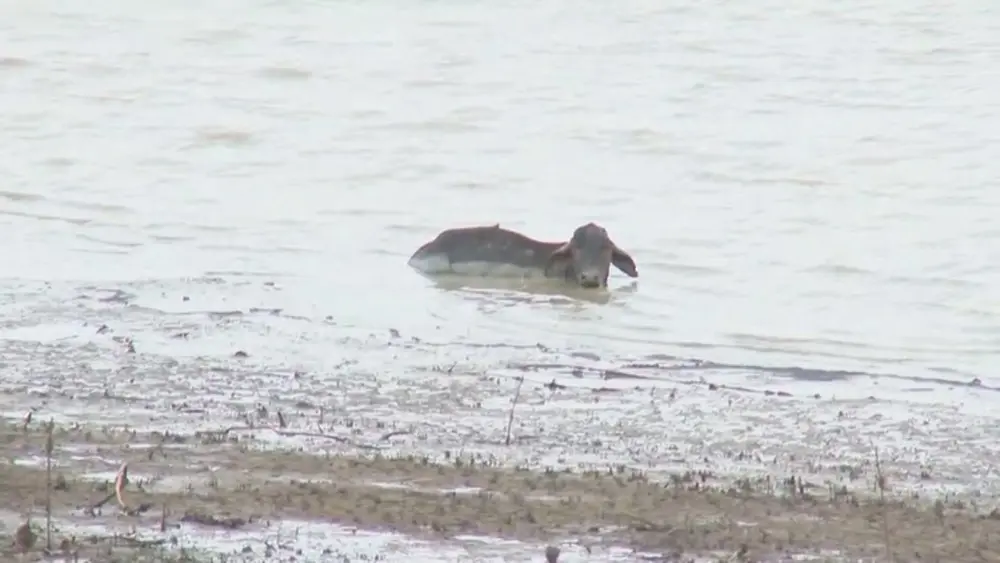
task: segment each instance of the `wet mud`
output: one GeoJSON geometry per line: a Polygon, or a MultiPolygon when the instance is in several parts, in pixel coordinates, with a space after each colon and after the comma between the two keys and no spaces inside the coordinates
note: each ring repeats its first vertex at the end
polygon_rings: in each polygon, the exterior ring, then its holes
{"type": "Polygon", "coordinates": [[[423,537],[445,538],[473,534],[541,541],[625,546],[674,561],[709,554],[749,561],[779,561],[791,555],[815,555],[823,560],[882,559],[890,550],[898,560],[980,561],[1000,557],[1000,512],[960,501],[901,499],[883,491],[884,476],[854,488],[831,488],[803,478],[757,477],[728,482],[707,471],[675,473],[662,480],[621,464],[584,470],[519,466],[507,467],[487,456],[450,453],[443,458],[366,451],[319,455],[298,451],[262,449],[250,430],[171,434],[72,425],[54,427],[52,461],[45,457],[47,425],[6,422],[0,429],[0,492],[6,510],[30,519],[37,539],[28,545],[11,535],[7,552],[39,550],[44,543],[46,505],[60,522],[73,521],[107,526],[108,536],[72,537],[54,529],[52,550],[91,557],[128,546],[130,529],[159,530],[162,538],[132,543],[135,550],[170,544],[171,531],[182,523],[232,530],[265,528],[284,519],[315,520],[365,529],[386,529],[423,537]],[[120,498],[113,498],[116,470],[128,462],[128,478],[120,498]]]}
{"type": "Polygon", "coordinates": [[[411,335],[405,326],[372,329],[282,302],[280,284],[259,280],[228,281],[220,277],[186,282],[180,291],[149,281],[107,288],[28,284],[3,297],[5,334],[0,362],[0,499],[4,554],[42,559],[47,503],[53,520],[51,549],[103,561],[112,556],[178,557],[193,529],[268,538],[225,548],[226,557],[258,560],[271,549],[270,559],[323,560],[336,552],[350,560],[362,558],[322,542],[313,554],[298,554],[277,536],[283,522],[308,522],[353,534],[374,531],[403,533],[414,541],[453,542],[468,535],[521,541],[526,548],[497,560],[540,560],[547,544],[561,547],[564,560],[612,560],[605,550],[624,547],[629,561],[654,556],[667,561],[711,560],[782,561],[807,554],[821,561],[1000,561],[998,483],[992,476],[1000,427],[987,406],[996,392],[988,386],[925,380],[912,400],[893,386],[915,382],[860,373],[739,366],[653,354],[636,358],[510,340],[490,342],[437,330],[411,335]],[[128,462],[124,507],[111,497],[115,474],[128,462]],[[46,473],[46,423],[53,420],[52,474],[46,473]],[[17,540],[18,530],[30,518],[31,546],[17,540]]]}

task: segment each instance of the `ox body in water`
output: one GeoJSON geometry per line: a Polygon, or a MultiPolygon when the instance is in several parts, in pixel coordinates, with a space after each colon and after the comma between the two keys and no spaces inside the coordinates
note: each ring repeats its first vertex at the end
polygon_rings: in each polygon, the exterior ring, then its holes
{"type": "Polygon", "coordinates": [[[614,243],[604,228],[594,223],[588,223],[577,228],[567,242],[542,242],[496,225],[448,229],[418,249],[407,262],[411,267],[426,275],[451,275],[507,278],[514,277],[559,279],[586,288],[606,288],[611,264],[631,278],[639,277],[633,258],[614,243]]]}

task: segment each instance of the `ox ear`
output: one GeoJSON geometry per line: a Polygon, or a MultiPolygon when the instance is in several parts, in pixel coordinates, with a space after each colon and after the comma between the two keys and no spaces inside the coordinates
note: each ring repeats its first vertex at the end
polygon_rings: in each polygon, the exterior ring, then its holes
{"type": "Polygon", "coordinates": [[[549,256],[546,263],[545,268],[546,273],[555,272],[563,272],[571,264],[572,254],[571,242],[567,242],[552,252],[549,256]]]}
{"type": "Polygon", "coordinates": [[[632,257],[627,253],[612,243],[612,264],[618,269],[630,277],[634,278],[638,277],[636,265],[632,257]]]}

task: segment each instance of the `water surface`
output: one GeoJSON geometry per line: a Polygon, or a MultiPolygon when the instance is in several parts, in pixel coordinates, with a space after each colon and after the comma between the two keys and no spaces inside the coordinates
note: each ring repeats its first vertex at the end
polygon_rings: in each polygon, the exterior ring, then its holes
{"type": "MultiPolygon", "coordinates": [[[[986,2],[940,3],[857,0],[833,7],[709,2],[356,2],[99,2],[3,3],[0,7],[0,170],[0,235],[6,240],[2,274],[5,337],[33,342],[113,345],[93,330],[109,321],[144,351],[175,357],[227,356],[242,348],[269,368],[333,370],[368,353],[345,345],[349,338],[411,338],[439,344],[414,361],[403,348],[392,353],[392,370],[422,365],[431,353],[441,365],[478,362],[484,371],[509,363],[513,348],[523,363],[554,349],[592,367],[639,362],[703,362],[728,384],[784,389],[847,396],[887,395],[903,401],[989,404],[1000,381],[992,369],[1000,347],[1000,190],[1000,162],[993,157],[1000,146],[1000,8],[986,2]],[[607,300],[440,287],[405,266],[410,252],[445,227],[496,223],[556,241],[590,219],[602,224],[639,265],[637,286],[616,271],[607,300]],[[983,387],[970,396],[943,391],[974,380],[983,387]],[[240,321],[224,320],[226,310],[245,313],[240,321]]],[[[12,350],[4,375],[13,394],[41,360],[12,350]]],[[[663,368],[650,377],[682,377],[663,368]]]]}

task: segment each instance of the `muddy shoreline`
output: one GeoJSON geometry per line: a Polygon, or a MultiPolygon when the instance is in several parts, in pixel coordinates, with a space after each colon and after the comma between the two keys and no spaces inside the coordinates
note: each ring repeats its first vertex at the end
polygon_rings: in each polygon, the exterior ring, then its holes
{"type": "MultiPolygon", "coordinates": [[[[778,561],[810,553],[820,561],[889,560],[980,561],[999,556],[995,444],[1000,440],[992,387],[872,376],[851,372],[798,373],[701,361],[673,361],[666,355],[629,356],[508,341],[479,341],[435,331],[415,336],[395,328],[365,329],[325,316],[290,314],[271,302],[282,290],[271,282],[191,281],[176,291],[155,282],[131,283],[126,290],[46,286],[9,296],[8,337],[0,349],[0,482],[3,534],[9,536],[29,518],[38,533],[45,514],[45,423],[54,419],[53,543],[75,535],[69,547],[92,555],[101,549],[144,551],[154,558],[211,543],[214,554],[254,562],[291,527],[318,529],[315,551],[287,556],[322,561],[328,548],[352,560],[392,553],[413,557],[413,541],[433,541],[431,552],[473,536],[520,541],[494,561],[537,561],[546,544],[559,545],[571,561],[635,561],[641,551],[677,561],[778,561]],[[397,547],[372,547],[364,555],[324,538],[360,535],[372,530],[406,534],[397,547]],[[124,462],[129,466],[128,508],[147,507],[139,514],[127,515],[114,501],[90,513],[124,462]],[[616,546],[626,549],[618,560],[606,555],[616,546]]],[[[431,555],[422,560],[491,559],[463,543],[454,556],[431,555]]],[[[42,556],[37,542],[30,557],[42,556]]]]}
{"type": "MultiPolygon", "coordinates": [[[[573,542],[621,545],[684,562],[685,555],[735,557],[748,561],[778,561],[792,554],[811,554],[830,561],[845,559],[886,560],[888,544],[897,560],[980,561],[1000,557],[1000,512],[983,505],[894,496],[888,483],[885,503],[872,493],[879,480],[859,478],[856,486],[833,488],[798,477],[721,479],[707,471],[675,474],[659,480],[626,465],[580,470],[505,465],[483,456],[449,454],[447,459],[351,449],[335,454],[314,455],[300,451],[266,449],[246,431],[187,434],[144,433],[126,429],[73,426],[54,427],[50,501],[54,518],[106,525],[109,537],[77,538],[67,543],[57,528],[53,535],[54,548],[86,554],[108,549],[113,535],[128,536],[131,530],[159,531],[167,546],[172,528],[180,522],[229,529],[260,527],[285,519],[317,520],[365,529],[393,530],[425,538],[447,538],[466,533],[552,543],[573,542]],[[130,469],[124,496],[126,508],[117,507],[115,499],[97,509],[88,509],[112,490],[113,473],[125,461],[130,469]]],[[[45,464],[46,424],[9,420],[0,425],[0,449],[5,460],[0,470],[0,501],[7,510],[30,518],[39,538],[29,551],[41,558],[47,486],[45,464]]],[[[11,538],[7,554],[23,549],[11,538]]]]}

